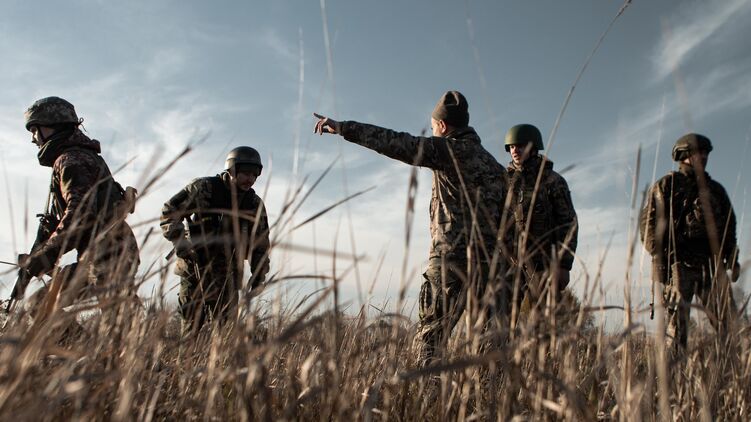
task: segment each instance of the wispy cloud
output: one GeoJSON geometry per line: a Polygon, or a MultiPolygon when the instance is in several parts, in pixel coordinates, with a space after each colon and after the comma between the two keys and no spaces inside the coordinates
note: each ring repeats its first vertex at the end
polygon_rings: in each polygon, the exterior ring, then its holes
{"type": "MultiPolygon", "coordinates": [[[[728,24],[741,11],[751,9],[751,0],[724,0],[722,1],[706,1],[693,3],[689,8],[683,10],[681,14],[667,23],[664,32],[663,40],[659,43],[654,53],[654,60],[659,79],[668,75],[693,55],[699,47],[719,30],[728,24]]],[[[748,22],[743,21],[739,23],[744,25],[748,22]]]]}

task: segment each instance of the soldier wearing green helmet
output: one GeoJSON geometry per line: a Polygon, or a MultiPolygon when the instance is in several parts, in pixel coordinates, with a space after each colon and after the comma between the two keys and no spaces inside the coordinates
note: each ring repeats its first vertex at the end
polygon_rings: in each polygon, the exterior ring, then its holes
{"type": "Polygon", "coordinates": [[[183,333],[196,332],[209,320],[225,321],[235,312],[239,293],[245,290],[245,294],[261,286],[269,269],[269,227],[264,203],[252,188],[263,169],[261,158],[257,150],[248,146],[241,146],[230,151],[225,162],[225,171],[215,176],[195,179],[164,204],[160,223],[164,237],[172,242],[178,258],[174,272],[182,278],[179,295],[180,313],[183,319],[183,333]],[[243,282],[245,260],[249,261],[251,274],[247,282],[243,282]]]}
{"type": "Polygon", "coordinates": [[[134,292],[133,279],[139,263],[137,242],[125,218],[134,205],[136,191],[131,188],[124,189],[115,180],[101,154],[101,143],[85,135],[79,128],[81,122],[72,104],[64,99],[52,96],[35,101],[24,113],[25,127],[31,134],[33,143],[39,148],[37,156],[40,165],[51,168],[51,179],[47,202],[35,243],[30,253],[19,256],[19,277],[10,299],[20,299],[31,278],[50,274],[56,282],[54,286],[62,286],[70,299],[95,296],[101,299],[102,294],[132,296],[134,292]],[[62,269],[55,269],[60,257],[74,249],[79,253],[77,262],[62,269]]]}
{"type": "Polygon", "coordinates": [[[705,135],[690,133],[678,138],[672,150],[672,158],[679,163],[678,171],[673,171],[659,180],[650,188],[640,218],[640,234],[645,247],[652,256],[652,280],[663,285],[663,302],[667,310],[667,331],[668,343],[674,351],[687,348],[691,303],[695,294],[714,317],[709,319],[719,332],[727,329],[727,324],[735,315],[735,306],[727,279],[727,271],[731,272],[731,281],[737,281],[740,276],[736,235],[736,220],[730,199],[721,184],[711,178],[706,171],[709,153],[713,150],[711,142],[705,135]]]}
{"type": "Polygon", "coordinates": [[[516,263],[509,286],[514,287],[511,295],[515,310],[517,316],[525,295],[533,307],[550,291],[556,300],[560,299],[560,292],[568,285],[577,245],[578,227],[577,218],[568,185],[562,176],[553,170],[553,162],[538,154],[544,147],[539,129],[532,124],[520,124],[510,128],[505,137],[505,150],[510,153],[512,160],[507,169],[510,181],[511,204],[515,225],[513,259],[516,263]]]}

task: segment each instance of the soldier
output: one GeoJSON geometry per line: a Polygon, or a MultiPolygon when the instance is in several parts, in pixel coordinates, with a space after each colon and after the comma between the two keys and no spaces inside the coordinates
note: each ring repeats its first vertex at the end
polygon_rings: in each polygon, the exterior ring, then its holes
{"type": "MultiPolygon", "coordinates": [[[[115,181],[101,154],[100,142],[85,135],[78,127],[84,119],[79,119],[72,104],[59,97],[47,97],[37,101],[25,111],[25,127],[32,135],[32,142],[39,147],[38,160],[41,165],[52,168],[50,192],[43,224],[47,226],[48,236],[39,236],[31,254],[20,256],[21,270],[19,280],[51,273],[60,257],[72,249],[78,251],[78,263],[66,269],[65,288],[74,287],[75,295],[113,293],[121,291],[134,295],[132,282],[139,262],[137,242],[131,229],[125,221],[126,214],[131,211],[135,200],[132,188],[128,188],[128,193],[115,181]],[[75,276],[75,286],[70,286],[71,275],[75,276]]],[[[25,285],[15,287],[13,296],[22,296],[25,285]]]]}
{"type": "Polygon", "coordinates": [[[736,236],[736,221],[730,200],[722,185],[711,178],[705,171],[712,145],[708,138],[700,134],[690,133],[678,139],[672,150],[672,158],[679,163],[679,169],[666,175],[651,187],[640,217],[640,233],[646,249],[653,256],[652,279],[664,285],[663,301],[668,312],[668,345],[675,351],[686,348],[688,339],[688,326],[690,319],[690,306],[695,293],[709,311],[710,321],[718,332],[726,328],[727,317],[732,317],[735,310],[731,292],[726,281],[726,270],[732,270],[731,281],[737,281],[740,274],[736,236]]]}
{"type": "Polygon", "coordinates": [[[166,202],[162,210],[161,225],[164,237],[173,243],[175,252],[178,257],[174,272],[181,277],[179,297],[180,313],[183,319],[183,332],[198,331],[208,319],[225,320],[236,310],[239,290],[243,288],[244,261],[249,260],[251,275],[246,285],[252,290],[260,286],[269,270],[269,228],[264,203],[252,188],[263,168],[259,153],[253,147],[241,146],[230,151],[225,162],[225,171],[215,176],[195,179],[166,202]]]}
{"type": "Polygon", "coordinates": [[[496,245],[507,184],[503,167],[484,149],[476,132],[469,125],[468,105],[464,96],[456,91],[448,91],[441,97],[432,113],[431,122],[433,137],[416,136],[354,121],[338,121],[316,114],[315,133],[339,134],[347,140],[408,164],[430,168],[433,172],[433,183],[430,210],[430,230],[432,240],[428,263],[419,297],[419,324],[415,342],[418,366],[425,366],[435,359],[438,348],[444,346],[454,326],[465,309],[467,292],[471,291],[470,299],[477,306],[487,291],[490,298],[482,304],[485,309],[503,310],[502,298],[496,297],[502,286],[489,281],[493,274],[502,274],[506,265],[496,265],[498,258],[496,245]]]}
{"type": "Polygon", "coordinates": [[[563,177],[553,170],[553,162],[539,155],[539,151],[544,148],[540,131],[532,124],[520,124],[510,128],[505,137],[505,150],[510,153],[512,160],[508,167],[511,190],[511,204],[515,226],[513,243],[516,249],[513,254],[516,263],[513,283],[508,283],[514,287],[513,296],[517,316],[523,300],[526,295],[532,308],[545,294],[547,288],[556,302],[561,298],[560,294],[568,285],[577,245],[578,227],[577,217],[567,183],[563,177]]]}

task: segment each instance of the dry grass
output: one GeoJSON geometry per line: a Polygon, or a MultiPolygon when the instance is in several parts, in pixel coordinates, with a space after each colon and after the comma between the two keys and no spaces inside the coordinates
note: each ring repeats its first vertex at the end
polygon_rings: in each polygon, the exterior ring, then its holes
{"type": "Polygon", "coordinates": [[[449,343],[449,359],[439,366],[422,371],[414,370],[410,348],[414,327],[406,318],[390,314],[378,317],[348,316],[320,309],[330,288],[295,312],[263,313],[256,309],[230,326],[207,328],[195,339],[181,341],[175,311],[157,306],[145,308],[131,301],[117,301],[78,324],[74,314],[59,310],[40,327],[30,329],[27,322],[16,314],[0,337],[0,414],[4,420],[114,419],[118,420],[191,419],[244,420],[402,420],[499,419],[565,419],[574,420],[658,418],[744,420],[751,409],[751,348],[747,329],[720,338],[713,333],[694,329],[686,362],[666,362],[667,379],[659,379],[658,354],[665,347],[639,329],[608,335],[576,318],[557,324],[528,311],[522,318],[527,321],[505,347],[479,356],[465,352],[478,335],[461,322],[449,343]],[[668,415],[659,410],[659,388],[666,388],[668,415]]]}
{"type": "MultiPolygon", "coordinates": [[[[158,278],[159,293],[146,305],[124,292],[110,291],[97,304],[75,310],[52,306],[50,315],[34,319],[18,305],[0,333],[0,419],[5,420],[345,420],[545,420],[556,419],[579,420],[618,419],[747,420],[751,407],[751,340],[745,320],[724,336],[694,328],[685,361],[672,359],[666,352],[660,323],[654,337],[636,322],[613,334],[593,325],[593,315],[603,309],[592,305],[594,292],[602,290],[600,273],[591,279],[585,275],[585,294],[581,302],[569,294],[561,310],[551,313],[523,306],[519,327],[512,333],[480,330],[466,314],[454,330],[442,362],[421,370],[416,368],[411,348],[416,326],[405,314],[367,314],[368,303],[354,316],[340,312],[338,281],[322,275],[299,276],[324,280],[326,287],[296,302],[287,298],[272,305],[241,296],[239,316],[225,326],[206,326],[196,338],[181,338],[176,311],[163,300],[168,271],[155,263],[137,282],[158,278]],[[504,345],[478,352],[489,337],[509,339],[504,345]]],[[[292,218],[328,170],[304,194],[302,187],[291,193],[275,226],[272,244],[291,249],[281,234],[297,229],[292,218]]],[[[633,311],[628,295],[621,312],[631,320],[633,311]]],[[[415,189],[410,191],[407,216],[411,215],[415,189]]],[[[312,218],[318,218],[333,207],[329,207],[312,218]]],[[[658,306],[657,321],[664,315],[658,306]]]]}
{"type": "MultiPolygon", "coordinates": [[[[602,291],[601,275],[585,276],[582,303],[569,294],[562,308],[553,313],[523,307],[519,327],[511,333],[480,330],[466,314],[452,333],[443,361],[422,370],[416,368],[411,348],[416,326],[405,314],[367,314],[368,303],[355,316],[339,312],[339,280],[324,275],[286,276],[323,279],[326,287],[296,302],[285,297],[271,306],[241,293],[241,309],[235,319],[225,326],[206,326],[196,338],[181,338],[176,311],[163,300],[168,271],[155,263],[137,280],[140,284],[157,277],[158,293],[145,305],[123,291],[107,291],[97,303],[73,310],[50,305],[50,313],[34,319],[18,305],[0,333],[0,420],[381,420],[549,420],[553,419],[584,420],[613,419],[747,420],[751,411],[751,337],[745,320],[723,335],[694,328],[685,361],[667,355],[661,323],[654,336],[633,321],[614,334],[594,326],[592,315],[603,310],[592,304],[596,291],[602,291]],[[479,352],[478,344],[487,344],[488,337],[508,339],[502,345],[479,352]]],[[[284,235],[328,212],[333,206],[296,225],[292,218],[330,168],[303,193],[304,182],[291,192],[274,227],[273,245],[292,249],[284,235]]],[[[629,322],[635,318],[628,294],[621,311],[629,322]]],[[[416,189],[411,189],[406,211],[409,229],[416,189]]],[[[657,321],[664,317],[662,308],[657,307],[657,321]]],[[[468,315],[484,315],[479,308],[468,315]]],[[[347,274],[340,269],[326,274],[347,274]]]]}

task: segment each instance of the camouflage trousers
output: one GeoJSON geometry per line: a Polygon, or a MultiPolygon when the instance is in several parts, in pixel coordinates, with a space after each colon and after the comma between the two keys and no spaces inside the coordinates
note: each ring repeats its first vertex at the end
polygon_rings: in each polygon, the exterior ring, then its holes
{"type": "Polygon", "coordinates": [[[183,333],[196,332],[206,323],[216,320],[220,322],[228,320],[237,309],[238,299],[238,285],[236,281],[236,275],[223,266],[194,266],[192,270],[181,274],[180,290],[178,295],[179,309],[183,322],[183,333]]]}
{"type": "MultiPolygon", "coordinates": [[[[542,263],[534,263],[526,266],[510,273],[508,279],[509,290],[508,294],[511,299],[513,317],[514,325],[518,322],[522,314],[528,314],[532,309],[546,307],[550,285],[550,280],[551,276],[549,268],[542,263]],[[524,307],[525,298],[527,302],[527,307],[524,307]]],[[[552,299],[554,304],[560,303],[563,289],[557,288],[553,293],[552,299]]]]}
{"type": "MultiPolygon", "coordinates": [[[[487,264],[478,265],[476,269],[468,268],[466,262],[448,261],[437,259],[431,259],[427,269],[423,275],[424,280],[421,287],[419,297],[419,323],[413,347],[416,354],[418,367],[425,367],[437,360],[441,351],[445,349],[452,330],[465,312],[471,326],[481,323],[485,332],[492,325],[500,334],[507,325],[509,311],[507,289],[501,285],[502,276],[494,277],[495,283],[488,280],[489,268],[487,264]]],[[[500,344],[501,339],[496,338],[496,344],[500,344]]]]}
{"type": "Polygon", "coordinates": [[[687,347],[691,304],[696,294],[713,328],[719,333],[727,333],[729,323],[735,316],[737,311],[728,280],[724,277],[714,277],[711,266],[707,264],[672,263],[668,283],[663,290],[663,304],[667,312],[666,342],[669,348],[675,350],[687,347]]]}
{"type": "Polygon", "coordinates": [[[136,295],[134,280],[140,262],[138,245],[133,232],[127,224],[123,223],[108,233],[107,240],[89,246],[78,261],[84,264],[85,275],[90,285],[95,285],[108,290],[100,292],[107,295],[119,292],[131,295],[136,295]]]}
{"type": "MultiPolygon", "coordinates": [[[[63,308],[76,302],[96,297],[100,303],[106,298],[123,297],[136,298],[134,279],[140,262],[138,246],[134,235],[126,224],[110,232],[111,236],[95,245],[90,245],[85,249],[79,252],[78,262],[57,268],[51,275],[53,280],[51,285],[60,282],[59,305],[63,308]]],[[[29,300],[30,308],[36,308],[48,292],[48,287],[42,287],[29,300]]]]}

